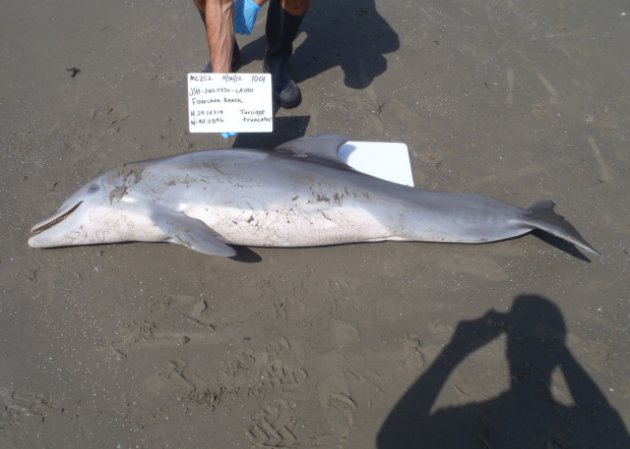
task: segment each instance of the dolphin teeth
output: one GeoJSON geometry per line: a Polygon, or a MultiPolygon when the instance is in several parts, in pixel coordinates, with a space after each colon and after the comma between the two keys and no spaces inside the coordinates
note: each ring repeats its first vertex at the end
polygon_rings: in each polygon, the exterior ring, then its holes
{"type": "Polygon", "coordinates": [[[81,201],[78,203],[69,210],[51,221],[40,226],[33,228],[31,231],[32,234],[38,234],[43,232],[48,229],[49,229],[65,219],[70,215],[81,205],[83,201],[81,201]]]}

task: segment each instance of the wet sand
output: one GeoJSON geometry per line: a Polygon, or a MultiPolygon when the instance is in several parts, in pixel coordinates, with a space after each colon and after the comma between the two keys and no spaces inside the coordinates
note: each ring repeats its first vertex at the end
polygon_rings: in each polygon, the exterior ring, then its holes
{"type": "MultiPolygon", "coordinates": [[[[630,317],[630,175],[630,63],[626,53],[630,22],[628,5],[619,1],[485,2],[315,1],[298,38],[292,69],[305,98],[298,109],[278,112],[274,135],[240,135],[234,143],[213,135],[188,134],[185,74],[203,68],[207,59],[203,27],[191,2],[113,0],[99,3],[61,0],[40,5],[7,1],[0,19],[0,206],[0,448],[344,448],[457,447],[628,448],[630,417],[629,321],[630,317]],[[417,187],[485,194],[524,207],[543,199],[555,199],[558,208],[603,255],[589,260],[564,244],[535,235],[488,245],[385,243],[297,249],[252,248],[251,263],[201,255],[174,245],[137,243],[44,250],[27,247],[30,227],[56,210],[69,194],[100,172],[124,162],[228,145],[266,147],[303,134],[338,133],[355,140],[407,142],[417,187]]],[[[261,70],[264,12],[252,38],[240,38],[247,73],[261,70]]]]}

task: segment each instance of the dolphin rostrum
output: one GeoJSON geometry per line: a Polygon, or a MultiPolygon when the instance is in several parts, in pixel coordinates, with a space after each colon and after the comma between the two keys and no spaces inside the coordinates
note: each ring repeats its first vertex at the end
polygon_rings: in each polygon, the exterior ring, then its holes
{"type": "Polygon", "coordinates": [[[598,254],[570,223],[553,211],[554,203],[550,201],[538,202],[528,209],[522,209],[492,198],[471,194],[428,191],[391,183],[353,170],[338,159],[338,149],[347,140],[334,134],[297,139],[284,144],[271,151],[244,149],[208,150],[141,162],[129,163],[104,173],[84,186],[63,203],[55,215],[33,227],[29,243],[30,247],[52,247],[134,241],[167,242],[180,244],[202,253],[229,257],[237,255],[231,245],[301,247],[390,240],[477,243],[491,242],[512,238],[539,229],[571,243],[591,253],[598,254]]]}

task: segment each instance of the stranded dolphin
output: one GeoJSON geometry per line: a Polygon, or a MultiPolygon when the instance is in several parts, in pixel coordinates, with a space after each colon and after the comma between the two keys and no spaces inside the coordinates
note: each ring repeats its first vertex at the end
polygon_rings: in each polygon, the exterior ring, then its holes
{"type": "Polygon", "coordinates": [[[484,243],[512,238],[539,229],[595,254],[595,249],[584,240],[573,226],[553,211],[554,202],[538,202],[528,209],[522,209],[492,198],[472,194],[436,192],[399,185],[355,171],[338,159],[338,149],[347,140],[340,136],[324,135],[298,139],[284,144],[271,151],[243,149],[208,150],[141,162],[130,163],[104,173],[73,194],[53,216],[33,227],[29,245],[33,247],[52,247],[134,241],[165,242],[177,243],[206,254],[230,257],[237,253],[230,245],[296,247],[393,240],[474,243],[484,243]]]}

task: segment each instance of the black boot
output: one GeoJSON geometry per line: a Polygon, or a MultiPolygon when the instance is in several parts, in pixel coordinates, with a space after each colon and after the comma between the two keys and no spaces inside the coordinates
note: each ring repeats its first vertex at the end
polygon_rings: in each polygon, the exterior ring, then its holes
{"type": "Polygon", "coordinates": [[[272,75],[273,89],[273,98],[280,106],[288,109],[298,106],[302,101],[300,89],[290,76],[287,69],[288,62],[293,50],[293,42],[297,36],[304,15],[300,16],[294,16],[282,8],[279,0],[271,0],[268,8],[266,26],[267,48],[263,64],[263,70],[272,75]]]}

